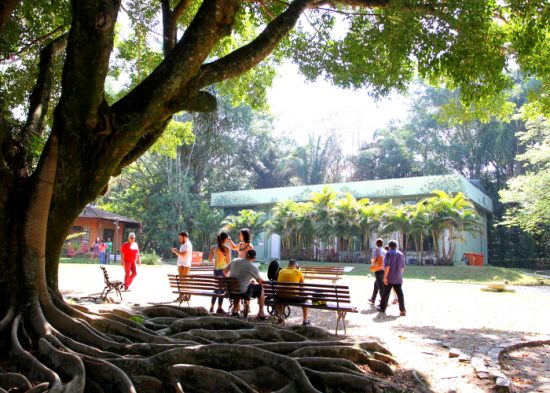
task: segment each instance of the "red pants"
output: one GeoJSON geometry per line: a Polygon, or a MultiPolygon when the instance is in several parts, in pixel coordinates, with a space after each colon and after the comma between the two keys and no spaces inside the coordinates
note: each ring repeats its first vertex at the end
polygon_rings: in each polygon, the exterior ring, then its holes
{"type": "Polygon", "coordinates": [[[130,286],[136,275],[137,275],[136,264],[135,262],[128,262],[124,261],[125,278],[124,279],[125,289],[129,289],[130,286]]]}

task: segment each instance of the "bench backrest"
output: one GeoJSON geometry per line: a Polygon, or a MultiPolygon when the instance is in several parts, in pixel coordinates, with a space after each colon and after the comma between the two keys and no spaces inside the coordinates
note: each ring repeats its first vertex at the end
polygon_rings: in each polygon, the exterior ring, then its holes
{"type": "Polygon", "coordinates": [[[100,267],[103,272],[105,284],[108,285],[110,283],[108,273],[105,267],[101,266],[100,267]]]}
{"type": "Polygon", "coordinates": [[[271,282],[264,282],[264,292],[266,297],[278,298],[278,296],[286,298],[291,297],[297,297],[306,299],[312,302],[318,301],[333,302],[340,304],[347,304],[351,303],[349,288],[348,286],[340,285],[328,285],[308,283],[294,283],[270,281],[271,282]]]}
{"type": "Polygon", "coordinates": [[[168,276],[171,288],[176,289],[181,293],[190,292],[211,292],[215,291],[226,292],[238,292],[238,288],[239,288],[237,279],[233,277],[218,277],[211,275],[202,275],[198,274],[181,276],[169,274],[168,276]]]}
{"type": "Polygon", "coordinates": [[[325,274],[343,274],[344,270],[344,266],[303,266],[299,269],[304,273],[325,274]]]}

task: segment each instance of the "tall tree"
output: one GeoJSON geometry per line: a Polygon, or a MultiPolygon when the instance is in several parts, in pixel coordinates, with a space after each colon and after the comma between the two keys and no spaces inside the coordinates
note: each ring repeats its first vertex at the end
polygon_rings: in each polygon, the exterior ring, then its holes
{"type": "MultiPolygon", "coordinates": [[[[267,365],[280,364],[279,370],[289,377],[280,381],[288,390],[315,391],[314,386],[296,361],[280,355],[268,355],[252,347],[209,346],[165,352],[165,344],[186,345],[114,316],[109,318],[86,313],[64,304],[58,289],[58,258],[69,228],[84,206],[106,191],[110,178],[141,156],[161,136],[174,112],[214,110],[217,102],[207,87],[220,82],[222,88],[230,88],[231,83],[221,83],[239,77],[241,91],[261,91],[248,71],[262,70],[261,63],[284,41],[280,54],[293,57],[307,77],[314,78],[322,74],[334,83],[349,87],[370,87],[374,93],[383,94],[394,88],[403,88],[416,72],[422,77],[445,81],[452,87],[460,87],[465,99],[475,99],[497,92],[509,83],[502,71],[506,64],[506,56],[512,56],[531,73],[546,72],[547,37],[548,5],[546,1],[512,1],[508,3],[461,0],[428,3],[411,0],[336,0],[331,3],[309,0],[261,3],[227,0],[151,2],[128,1],[128,16],[145,28],[136,30],[136,73],[127,90],[113,98],[107,95],[107,80],[118,53],[113,53],[116,23],[121,7],[120,0],[38,2],[21,0],[2,29],[1,59],[6,59],[0,81],[3,95],[0,117],[0,222],[6,223],[0,230],[0,332],[12,332],[9,341],[13,360],[33,379],[51,382],[51,390],[84,391],[85,380],[94,380],[93,387],[116,384],[121,391],[132,391],[155,380],[159,390],[168,390],[168,385],[188,387],[188,382],[208,384],[218,377],[185,378],[183,370],[170,367],[174,363],[195,363],[208,366],[230,363],[240,371],[249,359],[267,365]],[[158,11],[163,12],[163,52],[141,69],[142,45],[150,44],[152,23],[158,11]],[[330,38],[336,12],[346,12],[349,30],[337,40],[330,38]],[[140,359],[116,358],[120,355],[149,355],[157,353],[161,359],[159,368],[151,370],[140,359]],[[50,367],[63,371],[63,380],[19,344],[29,339],[50,367]],[[316,28],[294,27],[304,12],[316,28]],[[91,361],[88,356],[103,357],[107,354],[110,360],[91,361]],[[144,347],[139,341],[151,342],[144,347]]],[[[346,379],[336,378],[327,383],[336,386],[346,379]]],[[[361,378],[362,384],[374,382],[361,378]]]]}

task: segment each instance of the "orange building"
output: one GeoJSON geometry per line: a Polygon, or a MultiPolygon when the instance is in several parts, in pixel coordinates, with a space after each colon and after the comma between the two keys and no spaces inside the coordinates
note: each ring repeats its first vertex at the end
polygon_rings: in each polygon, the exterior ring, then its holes
{"type": "Polygon", "coordinates": [[[84,254],[92,252],[91,247],[97,237],[106,241],[111,240],[113,244],[113,254],[120,250],[120,246],[126,239],[128,233],[137,231],[140,227],[140,223],[133,219],[112,213],[101,209],[94,206],[88,205],[73,224],[70,233],[82,233],[82,236],[67,241],[66,253],[68,257],[77,254],[84,254]]]}

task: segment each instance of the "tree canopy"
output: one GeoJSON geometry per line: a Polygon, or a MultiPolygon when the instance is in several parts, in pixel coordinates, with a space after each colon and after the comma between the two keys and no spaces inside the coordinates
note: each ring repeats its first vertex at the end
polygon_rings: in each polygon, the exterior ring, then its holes
{"type": "MultiPolygon", "coordinates": [[[[205,339],[191,335],[167,337],[119,315],[99,315],[69,306],[63,300],[58,287],[58,259],[69,228],[86,204],[107,191],[110,179],[143,155],[161,136],[176,112],[209,112],[218,104],[212,88],[234,92],[234,102],[246,101],[260,107],[265,101],[264,83],[274,76],[272,65],[283,57],[292,58],[308,78],[324,77],[337,85],[354,88],[367,87],[375,96],[405,87],[416,75],[460,90],[463,98],[472,103],[496,94],[511,84],[506,71],[514,61],[527,75],[536,75],[548,86],[548,25],[550,6],[546,0],[473,1],[469,0],[307,0],[251,2],[236,0],[165,0],[145,2],[139,0],[57,1],[10,0],[1,2],[0,13],[0,222],[6,223],[0,229],[0,357],[7,357],[30,380],[47,383],[50,391],[83,391],[86,385],[120,391],[184,389],[215,390],[209,384],[229,376],[216,365],[232,364],[233,370],[247,370],[242,392],[262,385],[262,366],[279,368],[278,389],[311,392],[345,385],[345,390],[384,389],[384,383],[360,374],[354,364],[339,365],[330,360],[311,373],[289,355],[304,356],[300,342],[282,356],[274,346],[254,347],[228,344],[196,346],[205,339]],[[195,365],[184,369],[171,366],[182,363],[195,365]],[[117,89],[116,83],[125,83],[124,89],[117,89]]],[[[319,356],[358,358],[372,360],[363,349],[327,344],[307,353],[319,356]]],[[[191,315],[163,307],[144,311],[155,317],[191,315]]],[[[534,110],[544,111],[548,99],[543,88],[534,110]]],[[[172,333],[187,331],[188,319],[173,326],[172,333]]],[[[217,322],[205,317],[192,326],[216,326],[217,322]]],[[[278,328],[272,336],[279,341],[286,331],[278,328]]],[[[310,344],[301,334],[293,339],[310,344]]],[[[231,329],[236,323],[222,320],[231,329]]],[[[252,332],[247,339],[261,336],[252,332]]]]}

